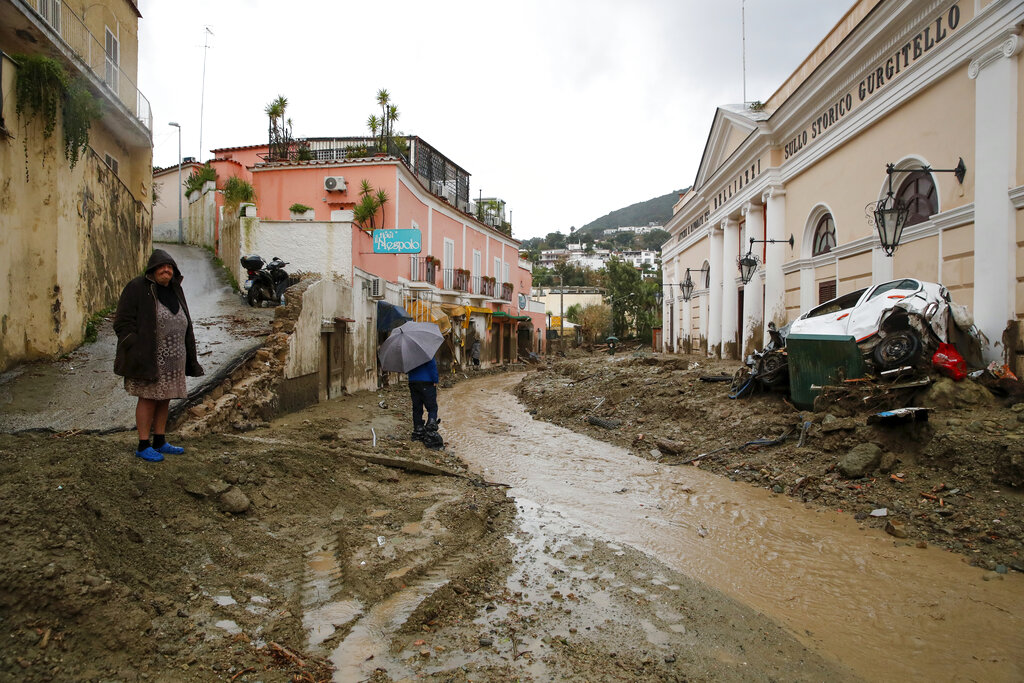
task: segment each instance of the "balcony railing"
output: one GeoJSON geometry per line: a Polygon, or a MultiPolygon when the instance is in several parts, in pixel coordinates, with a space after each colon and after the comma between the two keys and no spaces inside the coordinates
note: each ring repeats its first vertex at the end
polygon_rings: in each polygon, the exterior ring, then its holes
{"type": "Polygon", "coordinates": [[[115,43],[109,56],[104,44],[91,33],[82,19],[62,0],[15,0],[15,4],[19,4],[54,30],[69,50],[84,62],[84,66],[90,70],[105,86],[112,98],[120,100],[148,131],[152,133],[152,113],[149,101],[139,90],[136,85],[119,67],[120,45],[115,43]]]}
{"type": "Polygon", "coordinates": [[[493,298],[495,295],[495,281],[493,280],[481,278],[480,288],[477,292],[482,295],[493,298]]]}
{"type": "Polygon", "coordinates": [[[510,283],[502,283],[501,288],[501,296],[500,298],[506,301],[511,301],[513,292],[513,285],[510,283]]]}
{"type": "Polygon", "coordinates": [[[410,256],[410,280],[416,282],[423,282],[436,286],[437,282],[437,275],[441,269],[436,265],[434,261],[418,256],[410,256]]]}

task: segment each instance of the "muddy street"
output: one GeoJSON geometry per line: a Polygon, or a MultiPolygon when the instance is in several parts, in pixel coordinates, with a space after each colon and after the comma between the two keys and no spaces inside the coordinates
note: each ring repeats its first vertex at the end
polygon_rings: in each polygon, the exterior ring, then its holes
{"type": "Polygon", "coordinates": [[[691,467],[671,467],[637,457],[629,451],[532,418],[509,392],[521,377],[500,375],[462,384],[446,395],[443,412],[452,415],[445,433],[453,450],[487,478],[512,484],[510,495],[527,499],[609,542],[631,545],[686,576],[693,577],[780,623],[807,647],[870,680],[911,679],[1019,680],[1024,673],[1024,624],[1014,605],[1024,604],[1024,582],[1018,574],[993,582],[957,555],[896,540],[877,529],[865,529],[846,513],[811,506],[691,467]]]}
{"type": "MultiPolygon", "coordinates": [[[[460,378],[440,391],[444,452],[409,441],[409,393],[404,384],[336,399],[266,422],[215,433],[192,429],[180,440],[188,452],[155,465],[131,457],[131,434],[41,433],[0,434],[0,527],[8,548],[0,558],[0,680],[39,681],[484,681],[880,680],[902,679],[1019,680],[1022,676],[1022,577],[969,566],[962,555],[893,538],[849,515],[690,466],[677,468],[644,456],[650,444],[634,435],[618,446],[595,438],[629,430],[581,433],[538,419],[550,409],[518,398],[543,391],[549,406],[571,411],[579,400],[566,376],[546,370],[460,378]]],[[[605,366],[583,358],[583,376],[597,375],[617,387],[644,390],[645,372],[664,365],[605,366]]],[[[693,443],[713,442],[722,430],[710,422],[693,443]]],[[[609,387],[586,387],[587,405],[609,387]]],[[[715,415],[730,409],[701,398],[715,415]]]]}

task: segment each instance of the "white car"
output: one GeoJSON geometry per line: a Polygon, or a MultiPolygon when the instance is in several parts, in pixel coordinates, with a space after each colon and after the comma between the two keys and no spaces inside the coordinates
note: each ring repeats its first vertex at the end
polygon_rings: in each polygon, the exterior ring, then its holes
{"type": "Polygon", "coordinates": [[[927,359],[940,342],[950,341],[951,323],[964,330],[970,330],[973,324],[965,308],[953,304],[948,291],[943,285],[910,278],[904,278],[857,290],[821,304],[799,316],[791,325],[788,334],[821,334],[853,337],[865,355],[883,369],[913,364],[927,351],[927,359]]]}

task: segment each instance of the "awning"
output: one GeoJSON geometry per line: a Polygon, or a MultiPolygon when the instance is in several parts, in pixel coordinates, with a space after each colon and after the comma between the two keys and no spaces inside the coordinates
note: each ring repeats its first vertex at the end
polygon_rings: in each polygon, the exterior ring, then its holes
{"type": "Polygon", "coordinates": [[[388,332],[397,326],[405,322],[413,320],[413,318],[403,307],[381,300],[377,302],[377,330],[383,332],[388,332]]]}
{"type": "Polygon", "coordinates": [[[490,327],[491,317],[495,312],[493,309],[470,306],[465,306],[464,308],[467,314],[463,322],[463,329],[468,328],[471,316],[474,314],[482,314],[486,316],[486,324],[488,328],[490,327]]]}
{"type": "Polygon", "coordinates": [[[441,303],[441,309],[450,317],[461,317],[467,315],[466,307],[459,305],[453,304],[441,303]]]}
{"type": "Polygon", "coordinates": [[[411,299],[406,301],[407,308],[417,322],[432,322],[437,324],[442,334],[448,334],[451,330],[452,326],[450,318],[444,312],[441,305],[439,304],[417,299],[411,299]]]}

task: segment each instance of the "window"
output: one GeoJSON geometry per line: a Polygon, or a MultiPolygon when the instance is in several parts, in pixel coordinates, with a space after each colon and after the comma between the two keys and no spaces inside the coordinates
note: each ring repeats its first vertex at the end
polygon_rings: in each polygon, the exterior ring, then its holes
{"type": "Polygon", "coordinates": [[[119,44],[117,39],[108,27],[105,32],[105,84],[113,90],[115,94],[119,93],[119,82],[120,78],[119,61],[119,44]]]}
{"type": "Polygon", "coordinates": [[[873,291],[868,300],[870,300],[884,293],[895,289],[900,290],[910,290],[915,291],[921,288],[921,284],[917,281],[912,279],[903,279],[903,280],[888,282],[879,286],[873,291]]]}
{"type": "Polygon", "coordinates": [[[820,304],[835,299],[837,288],[835,279],[827,281],[819,282],[818,289],[818,303],[820,304]]]}
{"type": "Polygon", "coordinates": [[[811,318],[837,312],[854,307],[867,288],[863,288],[833,300],[827,300],[825,305],[820,305],[807,313],[802,317],[811,318]]]}
{"type": "Polygon", "coordinates": [[[115,175],[119,175],[118,171],[119,167],[118,160],[109,154],[105,154],[104,159],[107,166],[112,170],[115,175]]]}
{"type": "Polygon", "coordinates": [[[833,218],[830,213],[826,213],[818,222],[814,234],[812,252],[812,256],[816,256],[829,253],[836,245],[835,227],[833,218]]]}
{"type": "Polygon", "coordinates": [[[909,212],[905,226],[909,226],[927,221],[930,217],[938,211],[938,201],[935,185],[930,173],[923,171],[914,171],[902,182],[896,197],[908,206],[909,212]]]}

